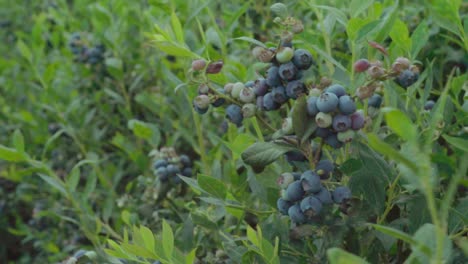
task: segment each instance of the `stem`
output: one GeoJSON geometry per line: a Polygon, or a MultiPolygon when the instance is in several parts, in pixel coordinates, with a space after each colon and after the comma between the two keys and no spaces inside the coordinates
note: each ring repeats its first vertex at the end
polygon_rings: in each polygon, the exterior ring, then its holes
{"type": "Polygon", "coordinates": [[[393,201],[395,197],[395,193],[394,191],[401,176],[401,173],[397,175],[397,176],[391,184],[389,189],[388,192],[388,198],[386,203],[386,207],[384,212],[381,217],[378,218],[377,223],[378,224],[382,224],[393,207],[393,201]]]}
{"type": "Polygon", "coordinates": [[[256,132],[258,139],[259,137],[260,142],[264,142],[265,141],[261,130],[257,121],[257,119],[255,116],[251,118],[252,122],[252,124],[256,132]]]}

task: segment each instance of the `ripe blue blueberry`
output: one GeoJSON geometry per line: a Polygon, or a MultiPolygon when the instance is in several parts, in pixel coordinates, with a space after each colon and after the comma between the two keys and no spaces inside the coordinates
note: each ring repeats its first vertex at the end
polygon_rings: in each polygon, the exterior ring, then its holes
{"type": "Polygon", "coordinates": [[[156,174],[158,177],[160,181],[166,181],[168,179],[169,175],[168,171],[166,167],[161,167],[156,170],[156,174]]]}
{"type": "Polygon", "coordinates": [[[342,114],[349,115],[355,112],[356,110],[356,105],[353,99],[349,96],[348,95],[344,95],[344,96],[339,97],[339,110],[342,114]]]}
{"type": "Polygon", "coordinates": [[[325,89],[325,92],[333,93],[334,94],[338,97],[340,97],[346,95],[346,92],[344,87],[338,84],[334,84],[325,89]]]}
{"type": "Polygon", "coordinates": [[[434,108],[435,102],[436,101],[430,100],[429,100],[425,103],[424,108],[426,110],[432,110],[433,106],[434,108]]]}
{"type": "Polygon", "coordinates": [[[297,99],[297,97],[305,92],[305,87],[303,83],[299,80],[296,80],[288,82],[286,89],[286,92],[287,96],[293,99],[297,99]]]}
{"type": "Polygon", "coordinates": [[[307,159],[303,153],[299,151],[290,151],[285,153],[285,156],[288,163],[297,162],[303,162],[307,160],[307,159]]]}
{"type": "Polygon", "coordinates": [[[316,103],[317,109],[321,112],[327,113],[335,111],[337,108],[339,101],[338,97],[333,93],[329,92],[325,92],[320,95],[320,96],[316,103]]]}
{"type": "Polygon", "coordinates": [[[168,163],[167,162],[165,159],[159,159],[155,161],[153,167],[154,169],[158,169],[158,168],[167,166],[168,163]]]}
{"type": "Polygon", "coordinates": [[[307,99],[307,113],[311,116],[315,116],[319,111],[316,105],[316,103],[318,99],[318,97],[312,96],[307,99]]]}
{"type": "Polygon", "coordinates": [[[289,99],[288,98],[286,94],[285,88],[282,86],[277,86],[273,88],[271,93],[274,101],[280,104],[286,103],[285,102],[289,99]]]}
{"type": "Polygon", "coordinates": [[[279,68],[279,75],[282,80],[287,81],[294,79],[298,71],[297,69],[292,62],[288,62],[290,63],[281,64],[279,68]]]}
{"type": "Polygon", "coordinates": [[[289,209],[292,205],[292,203],[281,198],[280,197],[277,201],[277,208],[280,213],[284,215],[288,215],[288,211],[289,209]]]}
{"type": "Polygon", "coordinates": [[[253,88],[255,84],[255,82],[251,80],[249,81],[247,81],[244,85],[247,87],[253,88]]]}
{"type": "Polygon", "coordinates": [[[261,110],[265,110],[263,104],[264,99],[263,101],[264,96],[257,96],[256,99],[256,107],[261,110]]]}
{"type": "Polygon", "coordinates": [[[358,130],[364,127],[365,123],[365,120],[363,112],[359,110],[360,111],[357,111],[350,116],[351,120],[351,128],[354,130],[358,130]]]}
{"type": "Polygon", "coordinates": [[[351,198],[352,194],[350,189],[348,187],[344,186],[339,186],[341,187],[337,187],[333,192],[332,196],[335,203],[339,204],[346,200],[351,198]]]}
{"type": "Polygon", "coordinates": [[[188,167],[191,166],[191,161],[189,157],[187,155],[183,154],[184,155],[180,155],[180,161],[184,167],[188,167]]]}
{"type": "Polygon", "coordinates": [[[260,79],[256,81],[255,82],[253,89],[256,96],[261,96],[265,95],[268,91],[269,87],[266,80],[264,79],[260,79]]]}
{"type": "Polygon", "coordinates": [[[279,74],[279,68],[276,66],[271,66],[267,71],[266,83],[271,87],[277,86],[281,84],[281,82],[279,74]]]}
{"type": "Polygon", "coordinates": [[[382,103],[382,97],[378,94],[374,93],[368,100],[368,106],[371,106],[376,108],[380,108],[380,107],[382,103]]]}
{"type": "Polygon", "coordinates": [[[297,224],[301,224],[305,222],[306,220],[306,218],[303,212],[302,212],[299,204],[295,204],[288,209],[288,214],[292,222],[293,222],[297,224]]]}
{"type": "Polygon", "coordinates": [[[301,182],[302,188],[305,192],[310,193],[315,193],[319,191],[320,191],[321,187],[322,187],[319,175],[318,175],[314,172],[310,170],[304,172],[301,176],[301,182]]]}
{"type": "Polygon", "coordinates": [[[176,176],[176,174],[180,173],[180,169],[176,166],[172,164],[169,164],[166,168],[169,176],[172,176],[170,177],[176,176]]]}
{"type": "Polygon", "coordinates": [[[350,128],[351,126],[351,119],[349,116],[345,115],[337,114],[333,119],[333,128],[334,130],[339,132],[344,131],[350,128]]]}
{"type": "Polygon", "coordinates": [[[193,172],[192,168],[188,167],[187,167],[183,169],[181,173],[184,176],[188,177],[192,177],[193,173],[193,172]]]}
{"type": "Polygon", "coordinates": [[[318,193],[314,194],[314,198],[315,197],[319,200],[324,204],[331,204],[333,203],[332,196],[330,192],[327,188],[323,187],[322,187],[320,191],[318,193]]]}
{"type": "Polygon", "coordinates": [[[268,93],[263,96],[263,109],[267,111],[275,110],[279,108],[281,105],[274,100],[272,93],[268,93]]]}
{"type": "Polygon", "coordinates": [[[200,108],[195,105],[193,105],[195,111],[199,114],[204,114],[208,111],[208,107],[206,108],[200,108]]]}
{"type": "Polygon", "coordinates": [[[300,208],[303,213],[306,217],[306,218],[310,219],[313,217],[318,215],[322,209],[322,203],[320,200],[313,196],[309,196],[305,198],[300,202],[300,208]]]}
{"type": "Polygon", "coordinates": [[[406,88],[410,86],[415,83],[418,79],[419,75],[418,73],[414,73],[413,71],[407,69],[403,71],[402,71],[396,79],[395,77],[395,82],[401,86],[401,87],[406,88]]]}
{"type": "Polygon", "coordinates": [[[332,147],[336,149],[341,148],[343,145],[343,143],[339,141],[337,137],[337,133],[330,133],[325,139],[325,143],[326,143],[332,147]]]}
{"type": "Polygon", "coordinates": [[[285,200],[293,202],[301,200],[304,194],[304,191],[302,187],[301,181],[295,181],[288,185],[288,186],[286,189],[285,197],[282,198],[285,199],[285,200]]]}
{"type": "Polygon", "coordinates": [[[240,127],[242,124],[243,119],[241,107],[237,105],[233,104],[230,104],[226,109],[226,117],[229,121],[233,123],[237,126],[240,127]]]}
{"type": "MultiPolygon", "coordinates": [[[[217,96],[215,100],[210,104],[215,107],[219,107],[223,105],[224,105],[225,101],[226,102],[225,98],[221,97],[222,96],[217,96]]],[[[218,91],[219,93],[224,94],[224,90],[222,89],[218,89],[218,91]]]]}
{"type": "Polygon", "coordinates": [[[301,70],[307,70],[312,65],[313,61],[312,54],[311,56],[310,52],[304,49],[297,49],[296,51],[295,49],[294,55],[292,59],[292,61],[297,68],[301,70]]]}
{"type": "Polygon", "coordinates": [[[318,127],[315,131],[315,135],[316,137],[325,138],[329,135],[330,131],[328,128],[324,128],[318,127]]]}
{"type": "Polygon", "coordinates": [[[320,176],[321,179],[328,179],[331,173],[334,169],[334,165],[332,161],[328,160],[320,160],[317,164],[315,169],[316,173],[320,176]]]}

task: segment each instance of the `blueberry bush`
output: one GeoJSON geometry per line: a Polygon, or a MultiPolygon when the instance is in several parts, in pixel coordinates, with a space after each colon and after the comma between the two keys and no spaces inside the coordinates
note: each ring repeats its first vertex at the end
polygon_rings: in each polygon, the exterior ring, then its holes
{"type": "Polygon", "coordinates": [[[468,5],[461,0],[399,1],[356,0],[348,1],[236,1],[232,2],[200,1],[50,0],[44,1],[0,0],[0,52],[0,120],[0,263],[176,263],[465,263],[468,259],[468,5]]]}

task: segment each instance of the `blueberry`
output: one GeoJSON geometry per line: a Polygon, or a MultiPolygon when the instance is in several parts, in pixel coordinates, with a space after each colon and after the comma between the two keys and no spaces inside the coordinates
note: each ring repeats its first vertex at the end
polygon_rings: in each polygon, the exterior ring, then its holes
{"type": "Polygon", "coordinates": [[[193,172],[192,168],[188,167],[187,167],[183,169],[181,173],[184,176],[188,177],[192,177],[193,173],[193,172]]]}
{"type": "Polygon", "coordinates": [[[319,175],[318,175],[314,172],[310,170],[304,172],[301,176],[301,182],[302,188],[305,192],[310,193],[315,193],[319,191],[320,191],[321,187],[322,187],[319,175]]]}
{"type": "Polygon", "coordinates": [[[292,222],[299,224],[304,223],[306,220],[306,218],[301,209],[299,204],[295,204],[288,209],[288,214],[292,222]]]}
{"type": "Polygon", "coordinates": [[[181,164],[182,162],[183,167],[190,167],[191,165],[191,161],[189,157],[186,155],[184,154],[179,156],[181,164]]]}
{"type": "Polygon", "coordinates": [[[307,99],[307,113],[311,116],[315,116],[319,111],[316,105],[316,103],[318,99],[318,97],[312,96],[307,99]]]}
{"type": "Polygon", "coordinates": [[[290,184],[295,180],[293,174],[291,173],[285,172],[287,173],[282,173],[278,179],[277,180],[277,184],[278,184],[280,188],[285,189],[287,188],[289,184],[290,184]]]}
{"type": "Polygon", "coordinates": [[[267,70],[267,74],[266,83],[271,87],[277,86],[281,84],[281,82],[279,74],[279,68],[276,66],[272,66],[267,70]]]}
{"type": "Polygon", "coordinates": [[[355,135],[355,132],[352,130],[348,130],[339,132],[338,131],[337,138],[340,142],[346,143],[351,142],[355,135]]]}
{"type": "Polygon", "coordinates": [[[208,108],[210,104],[210,100],[209,96],[202,94],[197,96],[196,96],[193,101],[193,103],[197,108],[202,109],[206,109],[208,108]]]}
{"type": "Polygon", "coordinates": [[[295,49],[294,55],[292,59],[292,61],[297,68],[301,70],[307,70],[312,65],[313,61],[312,54],[311,56],[310,52],[304,49],[297,49],[296,51],[295,49]]]}
{"type": "Polygon", "coordinates": [[[224,92],[224,94],[228,94],[230,95],[233,89],[234,85],[234,83],[229,83],[225,84],[223,88],[224,92]]]}
{"type": "Polygon", "coordinates": [[[267,111],[275,110],[279,108],[281,105],[274,100],[272,93],[267,93],[263,98],[263,109],[265,109],[267,111]]]}
{"type": "Polygon", "coordinates": [[[175,165],[171,164],[169,164],[166,168],[169,176],[174,177],[172,176],[176,176],[176,174],[180,173],[180,169],[175,165]]]}
{"type": "Polygon", "coordinates": [[[247,87],[253,88],[255,84],[255,82],[251,80],[249,81],[247,81],[244,85],[247,87]]]}
{"type": "Polygon", "coordinates": [[[208,74],[215,74],[219,73],[222,69],[224,64],[222,60],[217,60],[219,61],[212,62],[207,66],[205,72],[208,74]]]}
{"type": "Polygon", "coordinates": [[[286,91],[287,96],[293,99],[297,99],[298,96],[304,93],[305,93],[305,87],[303,83],[299,80],[293,80],[295,81],[291,81],[287,84],[286,91]]]}
{"type": "Polygon", "coordinates": [[[364,127],[365,123],[365,121],[364,116],[362,111],[357,111],[350,116],[351,120],[351,128],[354,130],[358,130],[364,127]]]}
{"type": "Polygon", "coordinates": [[[285,63],[289,61],[293,58],[294,54],[294,52],[292,48],[288,47],[284,47],[278,51],[276,55],[276,60],[280,63],[285,63]]]}
{"type": "Polygon", "coordinates": [[[331,114],[322,112],[319,112],[315,117],[315,121],[318,127],[323,128],[325,128],[330,127],[333,121],[333,118],[331,114]]]}
{"type": "Polygon", "coordinates": [[[255,105],[251,103],[247,103],[249,104],[244,104],[242,107],[242,116],[245,118],[249,118],[255,115],[256,111],[256,105],[255,105]]]}
{"type": "Polygon", "coordinates": [[[158,177],[160,181],[166,181],[168,179],[169,175],[168,171],[166,167],[161,167],[156,170],[156,174],[158,177]]]}
{"type": "Polygon", "coordinates": [[[320,112],[328,113],[331,112],[335,111],[338,105],[339,101],[338,96],[333,93],[329,92],[325,92],[321,94],[316,103],[316,105],[320,112]]]}
{"type": "Polygon", "coordinates": [[[244,84],[240,82],[235,82],[233,86],[231,92],[231,96],[236,99],[239,99],[240,95],[242,91],[245,87],[245,85],[244,84]]]}
{"type": "Polygon", "coordinates": [[[265,110],[263,105],[264,99],[263,101],[264,96],[257,96],[256,99],[256,107],[261,110],[265,110]]]}
{"type": "Polygon", "coordinates": [[[282,86],[277,86],[273,88],[271,93],[274,101],[280,104],[286,103],[285,102],[289,99],[288,98],[286,94],[285,88],[282,86]]]}
{"type": "Polygon", "coordinates": [[[341,148],[343,145],[343,143],[338,140],[337,135],[336,133],[330,133],[325,139],[325,143],[326,143],[332,147],[336,149],[341,148]]]}
{"type": "Polygon", "coordinates": [[[203,109],[198,107],[195,105],[193,105],[195,111],[199,114],[205,114],[208,110],[208,108],[203,108],[203,109]]]}
{"type": "Polygon", "coordinates": [[[250,103],[255,101],[255,95],[253,89],[249,87],[244,87],[241,91],[239,96],[239,100],[244,103],[250,103]]]}
{"type": "Polygon", "coordinates": [[[277,208],[281,214],[286,215],[288,215],[288,211],[289,209],[292,205],[292,203],[281,198],[280,197],[277,201],[277,208]]]}
{"type": "Polygon", "coordinates": [[[253,89],[256,96],[261,96],[265,95],[268,91],[269,87],[266,80],[264,79],[260,79],[256,81],[254,86],[253,89]]]}
{"type": "Polygon", "coordinates": [[[334,169],[334,163],[329,160],[320,160],[317,164],[315,169],[316,173],[320,176],[321,179],[325,179],[329,178],[330,174],[334,169]]]}
{"type": "Polygon", "coordinates": [[[207,84],[203,83],[199,85],[197,89],[198,95],[203,95],[201,94],[208,95],[210,91],[210,90],[209,86],[207,84]]]}
{"type": "Polygon", "coordinates": [[[199,71],[205,68],[206,64],[207,64],[206,60],[202,59],[199,59],[192,61],[192,70],[195,71],[199,71]]]}
{"type": "Polygon", "coordinates": [[[333,119],[333,128],[334,130],[339,132],[344,131],[351,127],[351,119],[349,116],[345,115],[337,114],[333,119]]]}
{"type": "Polygon", "coordinates": [[[346,91],[345,91],[344,87],[338,84],[334,84],[325,89],[325,92],[333,93],[334,94],[338,97],[340,97],[346,95],[346,91]]]}
{"type": "Polygon", "coordinates": [[[307,160],[307,159],[303,153],[299,151],[289,151],[285,153],[285,156],[288,163],[295,162],[303,162],[307,160]]]}
{"type": "Polygon", "coordinates": [[[153,166],[155,170],[156,169],[157,169],[161,167],[166,167],[168,163],[167,162],[165,159],[159,159],[155,161],[153,166]]]}
{"type": "Polygon", "coordinates": [[[425,103],[424,108],[426,110],[432,110],[433,106],[434,108],[435,102],[436,101],[430,100],[429,100],[425,103]]]}
{"type": "Polygon", "coordinates": [[[240,106],[234,104],[230,104],[226,109],[226,117],[229,121],[233,123],[237,126],[240,127],[242,124],[243,118],[242,114],[242,110],[240,106]]]}
{"type": "Polygon", "coordinates": [[[320,200],[313,196],[309,196],[305,198],[300,202],[300,208],[304,215],[309,219],[313,218],[313,217],[318,215],[322,209],[322,203],[320,200]]]}
{"type": "MultiPolygon", "coordinates": [[[[215,100],[210,104],[215,107],[219,107],[225,104],[226,100],[226,99],[220,96],[217,96],[215,100]]],[[[224,94],[224,90],[222,89],[217,89],[217,90],[220,94],[224,94]]]]}
{"type": "Polygon", "coordinates": [[[294,79],[298,71],[297,69],[292,62],[288,62],[290,63],[281,64],[279,68],[279,75],[281,79],[285,81],[289,81],[294,79]]]}
{"type": "Polygon", "coordinates": [[[396,79],[395,77],[395,82],[401,86],[401,87],[406,88],[410,86],[416,82],[418,80],[419,74],[415,73],[410,70],[407,69],[407,70],[402,71],[396,79]]]}
{"type": "Polygon", "coordinates": [[[330,192],[327,188],[323,187],[322,187],[320,191],[318,193],[314,194],[314,198],[315,197],[319,200],[324,204],[331,204],[333,203],[332,196],[330,192]]]}
{"type": "Polygon", "coordinates": [[[380,108],[380,107],[382,103],[382,97],[378,94],[374,93],[368,100],[368,106],[371,106],[376,108],[380,108]]]}
{"type": "Polygon", "coordinates": [[[360,59],[356,61],[353,66],[355,72],[360,73],[365,71],[371,66],[370,62],[366,59],[360,59]]]}
{"type": "Polygon", "coordinates": [[[338,106],[341,113],[347,115],[354,113],[356,110],[356,105],[353,99],[349,96],[348,95],[344,95],[344,96],[339,97],[339,104],[338,106]]]}
{"type": "Polygon", "coordinates": [[[315,131],[315,135],[316,137],[325,138],[330,134],[330,130],[328,128],[324,128],[318,127],[315,131]]]}
{"type": "Polygon", "coordinates": [[[304,191],[302,187],[301,181],[295,181],[288,185],[288,186],[286,189],[285,197],[282,198],[285,199],[285,200],[293,202],[300,200],[301,200],[305,192],[304,191]]]}
{"type": "Polygon", "coordinates": [[[341,187],[338,187],[334,190],[332,195],[333,199],[334,202],[339,204],[346,200],[351,198],[352,194],[350,189],[349,188],[344,186],[339,186],[341,187]]]}

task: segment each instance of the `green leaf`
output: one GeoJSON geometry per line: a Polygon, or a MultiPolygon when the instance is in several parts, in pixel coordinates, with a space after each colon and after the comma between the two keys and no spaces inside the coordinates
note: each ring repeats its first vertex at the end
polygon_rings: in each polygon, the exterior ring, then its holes
{"type": "Polygon", "coordinates": [[[242,158],[245,163],[254,167],[264,167],[269,164],[273,162],[277,159],[283,154],[287,152],[296,149],[291,146],[284,144],[269,142],[257,142],[251,146],[244,152],[241,154],[242,158]]]}
{"type": "Polygon", "coordinates": [[[273,13],[275,13],[275,15],[282,18],[286,18],[288,15],[288,11],[286,5],[281,3],[274,3],[270,8],[273,13]]]}
{"type": "Polygon", "coordinates": [[[155,242],[154,236],[151,230],[148,228],[144,226],[141,226],[140,229],[140,233],[145,245],[145,248],[149,250],[150,252],[154,252],[155,242]]]}
{"type": "Polygon", "coordinates": [[[257,233],[252,227],[248,225],[247,228],[247,237],[252,244],[259,248],[261,248],[261,246],[258,239],[257,234],[257,233]]]}
{"type": "Polygon", "coordinates": [[[399,19],[397,19],[394,24],[392,29],[390,32],[390,36],[392,40],[398,47],[402,48],[405,52],[409,52],[412,44],[412,41],[409,36],[409,32],[407,27],[405,23],[399,19]]]}
{"type": "Polygon", "coordinates": [[[121,59],[117,58],[113,57],[115,58],[106,58],[105,63],[110,74],[114,76],[114,77],[118,79],[122,79],[123,75],[123,64],[121,59]]]}
{"type": "Polygon", "coordinates": [[[376,214],[382,213],[385,208],[385,189],[389,183],[391,178],[393,178],[393,170],[382,157],[376,153],[365,144],[356,142],[358,143],[353,144],[353,151],[359,158],[361,162],[365,165],[354,171],[350,176],[349,186],[353,192],[354,195],[362,196],[376,214]],[[354,148],[357,150],[354,152],[354,148]]]}
{"type": "Polygon", "coordinates": [[[79,168],[74,167],[69,174],[66,181],[66,185],[68,189],[71,193],[75,192],[75,191],[80,179],[80,172],[79,168]]]}
{"type": "Polygon", "coordinates": [[[340,63],[332,57],[326,52],[321,49],[317,46],[315,45],[311,45],[311,46],[319,55],[327,60],[337,67],[343,71],[343,72],[348,73],[347,69],[340,63]]]}
{"type": "Polygon", "coordinates": [[[172,12],[171,17],[171,21],[172,29],[176,37],[176,40],[180,43],[185,43],[184,39],[184,35],[183,31],[182,26],[178,17],[175,12],[172,12]]]}
{"type": "Polygon", "coordinates": [[[334,7],[322,5],[317,5],[310,3],[312,2],[306,2],[310,5],[309,6],[319,9],[327,10],[338,22],[344,26],[346,26],[348,22],[348,20],[346,14],[342,11],[334,7]]]}
{"type": "Polygon", "coordinates": [[[429,30],[426,21],[422,21],[418,26],[413,32],[411,38],[411,45],[412,43],[411,52],[411,59],[415,59],[423,47],[426,45],[429,38],[429,30]]]}
{"type": "Polygon", "coordinates": [[[0,159],[7,161],[17,162],[24,161],[27,159],[27,155],[24,153],[19,152],[15,149],[6,147],[2,145],[0,145],[0,159]]]}
{"type": "Polygon", "coordinates": [[[152,129],[151,129],[147,123],[134,119],[128,121],[128,128],[131,129],[135,136],[136,136],[143,139],[148,140],[152,137],[153,133],[152,129]]]}
{"type": "Polygon", "coordinates": [[[51,177],[43,174],[39,174],[39,178],[40,177],[49,184],[65,196],[67,196],[67,193],[64,187],[64,184],[57,179],[51,177]]]}
{"type": "Polygon", "coordinates": [[[397,134],[402,138],[408,141],[413,142],[415,141],[417,136],[417,132],[416,128],[411,120],[401,111],[397,109],[389,108],[385,108],[381,110],[385,113],[385,118],[388,126],[397,134]]]}
{"type": "Polygon", "coordinates": [[[468,140],[457,137],[452,137],[445,134],[441,136],[448,142],[448,143],[454,147],[459,149],[465,152],[468,152],[468,140]]]}
{"type": "Polygon", "coordinates": [[[355,18],[358,16],[368,8],[375,1],[371,0],[352,0],[349,6],[350,12],[350,17],[355,18]]]}
{"type": "Polygon", "coordinates": [[[24,138],[20,130],[16,129],[13,135],[13,144],[17,151],[21,153],[22,153],[25,151],[24,138]]]}
{"type": "Polygon", "coordinates": [[[178,175],[184,182],[188,184],[197,195],[201,195],[200,194],[205,191],[200,187],[198,183],[195,179],[187,177],[180,175],[178,175]]]}
{"type": "Polygon", "coordinates": [[[17,43],[17,46],[21,54],[24,58],[30,62],[32,62],[32,54],[29,48],[23,41],[19,40],[17,43]]]}
{"type": "Polygon", "coordinates": [[[226,197],[227,189],[224,183],[221,181],[215,178],[201,174],[198,174],[197,178],[199,186],[205,191],[210,194],[217,198],[224,200],[226,197]]]}
{"type": "Polygon", "coordinates": [[[351,41],[355,41],[357,37],[357,34],[362,27],[371,22],[371,20],[367,18],[365,19],[360,18],[356,17],[352,17],[348,22],[347,27],[346,25],[346,30],[348,37],[351,41]]]}
{"type": "Polygon", "coordinates": [[[327,255],[328,259],[330,262],[330,264],[367,264],[368,262],[358,256],[354,255],[339,248],[331,248],[327,250],[327,255]]]}
{"type": "Polygon", "coordinates": [[[198,54],[194,53],[187,48],[182,46],[179,44],[175,42],[169,41],[156,41],[155,44],[156,47],[169,55],[171,55],[179,57],[200,58],[201,58],[198,54]]]}
{"type": "Polygon", "coordinates": [[[251,135],[246,133],[242,133],[242,134],[237,135],[233,142],[223,141],[226,146],[231,150],[233,155],[232,160],[237,160],[247,148],[255,142],[255,138],[251,135]]]}
{"type": "Polygon", "coordinates": [[[403,241],[411,245],[411,246],[416,248],[425,254],[429,256],[431,255],[431,249],[422,243],[414,239],[409,235],[401,231],[391,227],[380,225],[375,224],[371,224],[371,226],[375,228],[378,231],[398,239],[403,241]]]}
{"type": "MultiPolygon", "coordinates": [[[[410,258],[414,257],[418,259],[420,263],[430,263],[434,258],[436,250],[436,231],[437,233],[436,227],[432,224],[425,224],[419,228],[413,237],[415,243],[411,245],[412,251],[410,258]],[[426,252],[426,248],[430,249],[426,252]]],[[[449,238],[446,235],[443,242],[443,259],[447,260],[451,258],[452,248],[452,244],[449,238]]]]}
{"type": "Polygon", "coordinates": [[[164,220],[163,219],[162,228],[162,239],[164,252],[166,256],[168,259],[172,259],[172,257],[174,246],[174,238],[172,229],[168,223],[164,220]]]}
{"type": "Polygon", "coordinates": [[[233,40],[241,40],[246,41],[261,47],[267,48],[267,46],[263,43],[255,39],[249,37],[243,36],[244,37],[233,38],[233,40]]]}

